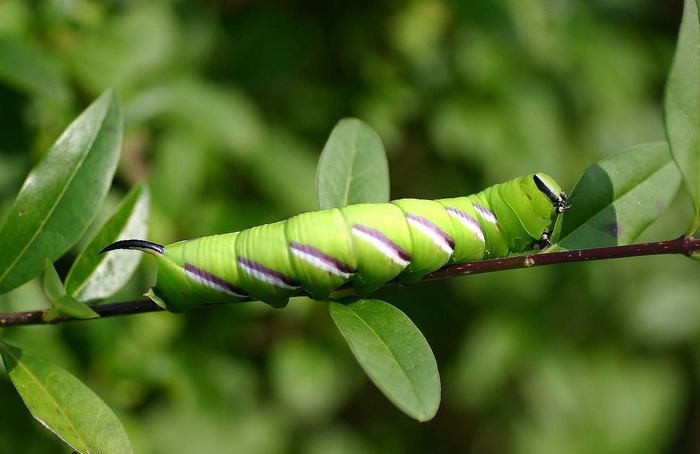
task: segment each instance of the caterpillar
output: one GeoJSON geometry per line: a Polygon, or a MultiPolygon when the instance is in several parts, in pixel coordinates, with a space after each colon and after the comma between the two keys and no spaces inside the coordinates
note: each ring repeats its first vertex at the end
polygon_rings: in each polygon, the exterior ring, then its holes
{"type": "Polygon", "coordinates": [[[157,284],[148,295],[169,310],[178,312],[207,303],[256,299],[277,307],[284,307],[291,296],[304,291],[315,299],[327,299],[332,292],[349,283],[359,295],[370,293],[394,279],[403,284],[413,283],[444,266],[535,250],[549,244],[549,230],[555,217],[568,209],[567,196],[553,178],[543,173],[535,173],[492,186],[474,195],[437,200],[401,199],[385,203],[368,203],[299,214],[284,221],[253,227],[242,231],[182,241],[166,246],[135,239],[117,241],[104,248],[101,253],[119,249],[139,250],[155,256],[158,264],[157,284]]]}

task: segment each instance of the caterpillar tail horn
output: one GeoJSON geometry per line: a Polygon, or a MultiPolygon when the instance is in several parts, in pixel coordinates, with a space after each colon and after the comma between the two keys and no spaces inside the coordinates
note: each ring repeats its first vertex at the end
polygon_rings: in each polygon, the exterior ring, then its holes
{"type": "MultiPolygon", "coordinates": [[[[165,252],[164,246],[153,242],[137,239],[128,239],[114,242],[103,248],[98,254],[101,254],[116,250],[134,250],[144,252],[159,258],[163,257],[165,252]]],[[[168,305],[164,299],[160,296],[155,288],[150,288],[144,295],[163,308],[166,309],[173,310],[168,305]]]]}
{"type": "Polygon", "coordinates": [[[158,257],[164,255],[164,246],[156,243],[137,239],[130,239],[124,240],[117,241],[103,248],[99,253],[100,254],[115,250],[136,250],[150,254],[158,257]]]}

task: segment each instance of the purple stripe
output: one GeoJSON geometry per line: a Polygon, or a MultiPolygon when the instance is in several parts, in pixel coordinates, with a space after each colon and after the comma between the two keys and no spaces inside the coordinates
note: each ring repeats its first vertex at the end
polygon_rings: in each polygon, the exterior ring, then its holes
{"type": "Polygon", "coordinates": [[[342,261],[323,252],[318,249],[308,245],[296,242],[290,242],[289,248],[312,256],[322,262],[342,273],[352,274],[356,272],[357,270],[342,261]]]}
{"type": "Polygon", "coordinates": [[[189,263],[184,263],[184,269],[185,271],[208,283],[213,287],[222,291],[243,297],[248,296],[247,293],[229,282],[215,275],[193,265],[189,263]]]}
{"type": "Polygon", "coordinates": [[[422,217],[408,213],[406,215],[407,218],[416,222],[422,225],[431,231],[435,235],[440,238],[454,251],[455,243],[454,239],[429,220],[423,217],[422,217]]]}
{"type": "Polygon", "coordinates": [[[477,203],[473,203],[473,206],[478,213],[487,221],[497,225],[498,223],[497,217],[496,217],[494,213],[485,207],[477,203]]]}
{"type": "Polygon", "coordinates": [[[237,262],[245,267],[246,267],[256,271],[272,280],[276,280],[290,287],[299,287],[300,283],[294,279],[286,275],[265,266],[255,261],[242,257],[238,257],[237,262]]]}
{"type": "Polygon", "coordinates": [[[353,228],[379,241],[394,252],[400,258],[405,261],[411,261],[411,255],[406,251],[383,234],[379,231],[359,224],[354,224],[353,228]]]}
{"type": "Polygon", "coordinates": [[[449,207],[446,207],[446,211],[452,213],[461,219],[470,224],[480,228],[480,225],[477,220],[470,216],[465,212],[456,208],[447,206],[449,207]]]}
{"type": "Polygon", "coordinates": [[[453,207],[446,207],[446,210],[459,218],[462,223],[468,224],[471,231],[476,233],[477,232],[483,236],[481,226],[478,221],[463,211],[460,210],[453,207]]]}

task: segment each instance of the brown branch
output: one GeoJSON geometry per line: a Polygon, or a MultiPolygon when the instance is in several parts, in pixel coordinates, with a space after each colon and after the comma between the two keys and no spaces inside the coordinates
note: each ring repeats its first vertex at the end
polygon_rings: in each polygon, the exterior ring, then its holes
{"type": "Polygon", "coordinates": [[[680,254],[690,256],[700,250],[700,239],[689,237],[681,237],[674,240],[618,246],[603,247],[571,251],[531,254],[471,262],[445,267],[425,276],[422,280],[436,280],[451,277],[489,272],[575,262],[601,260],[653,255],[680,254]]]}
{"type": "MultiPolygon", "coordinates": [[[[102,317],[116,316],[161,311],[165,310],[150,300],[139,300],[135,301],[108,303],[91,306],[92,309],[102,317]]],[[[0,328],[9,326],[20,325],[49,324],[57,324],[69,321],[77,321],[78,319],[63,316],[55,318],[48,322],[44,321],[43,317],[49,312],[49,308],[40,310],[0,314],[0,328]]]]}
{"type": "MultiPolygon", "coordinates": [[[[700,239],[689,237],[681,237],[675,240],[619,246],[604,247],[570,251],[532,254],[470,262],[445,267],[426,276],[422,280],[427,281],[474,274],[556,264],[654,255],[679,254],[689,256],[700,251],[700,239]]],[[[149,300],[140,300],[136,301],[119,302],[95,305],[90,307],[102,317],[116,316],[150,312],[163,311],[161,307],[149,300]]],[[[0,314],[0,328],[10,326],[40,324],[55,324],[78,320],[68,317],[59,317],[46,323],[42,318],[50,309],[32,311],[0,314]]]]}

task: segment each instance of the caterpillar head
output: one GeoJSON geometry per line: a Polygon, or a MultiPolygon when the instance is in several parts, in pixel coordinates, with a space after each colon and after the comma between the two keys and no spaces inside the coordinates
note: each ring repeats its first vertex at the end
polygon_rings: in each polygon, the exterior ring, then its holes
{"type": "Polygon", "coordinates": [[[509,247],[512,252],[522,252],[531,248],[534,238],[537,243],[551,229],[554,217],[568,209],[567,196],[555,180],[542,172],[521,177],[497,186],[501,201],[495,196],[491,202],[496,211],[509,247]]]}
{"type": "Polygon", "coordinates": [[[567,203],[567,195],[553,178],[543,173],[537,173],[532,176],[534,183],[538,190],[548,198],[554,209],[556,214],[560,214],[571,208],[567,203]]]}

